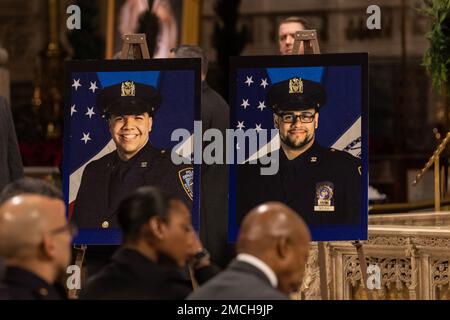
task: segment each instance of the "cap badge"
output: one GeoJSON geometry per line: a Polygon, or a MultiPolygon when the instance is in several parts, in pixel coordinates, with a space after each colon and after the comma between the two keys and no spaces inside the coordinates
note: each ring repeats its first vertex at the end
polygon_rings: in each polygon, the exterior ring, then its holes
{"type": "Polygon", "coordinates": [[[134,98],[135,94],[135,85],[133,81],[126,81],[121,83],[121,95],[122,97],[133,96],[134,98]]]}
{"type": "Polygon", "coordinates": [[[289,80],[289,92],[290,94],[295,93],[303,93],[303,83],[301,79],[296,77],[289,80]]]}

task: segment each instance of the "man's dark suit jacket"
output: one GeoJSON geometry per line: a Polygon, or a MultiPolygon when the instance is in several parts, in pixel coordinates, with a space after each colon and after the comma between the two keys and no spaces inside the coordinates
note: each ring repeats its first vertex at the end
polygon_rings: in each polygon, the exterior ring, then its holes
{"type": "MultiPolygon", "coordinates": [[[[227,243],[228,209],[228,171],[226,163],[222,164],[202,164],[201,175],[201,189],[200,238],[203,244],[211,254],[212,261],[224,269],[234,256],[233,246],[227,243]]],[[[209,129],[218,129],[225,138],[226,129],[229,128],[229,106],[221,96],[215,91],[209,87],[207,83],[203,80],[202,85],[202,99],[201,110],[202,128],[204,132],[209,129]]]]}
{"type": "Polygon", "coordinates": [[[290,298],[271,286],[270,281],[264,273],[252,265],[242,261],[233,260],[227,269],[201,286],[190,295],[188,296],[188,300],[287,300],[290,298]]]}
{"type": "Polygon", "coordinates": [[[24,176],[22,160],[19,149],[13,120],[10,108],[7,106],[6,101],[3,97],[0,97],[0,192],[9,183],[24,176]]]}

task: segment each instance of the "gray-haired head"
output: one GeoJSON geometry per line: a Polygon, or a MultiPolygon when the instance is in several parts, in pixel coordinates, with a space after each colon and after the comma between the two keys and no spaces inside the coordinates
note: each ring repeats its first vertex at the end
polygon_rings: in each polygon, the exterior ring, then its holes
{"type": "Polygon", "coordinates": [[[3,190],[0,194],[0,205],[7,201],[15,196],[23,194],[34,194],[46,196],[50,198],[63,199],[63,195],[60,189],[57,188],[45,180],[27,177],[25,177],[14,181],[8,184],[3,190]]]}
{"type": "Polygon", "coordinates": [[[180,45],[180,46],[172,49],[171,51],[174,55],[175,58],[201,58],[201,71],[203,76],[206,77],[206,75],[208,71],[208,59],[206,55],[202,49],[200,47],[191,45],[180,45]]]}

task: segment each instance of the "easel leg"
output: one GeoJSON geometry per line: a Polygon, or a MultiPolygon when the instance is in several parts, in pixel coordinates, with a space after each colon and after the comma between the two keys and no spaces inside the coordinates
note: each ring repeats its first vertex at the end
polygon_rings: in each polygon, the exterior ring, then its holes
{"type": "Polygon", "coordinates": [[[318,250],[319,266],[320,286],[321,296],[322,300],[328,300],[328,293],[327,278],[326,257],[326,253],[325,242],[318,242],[318,250]]]}
{"type": "MultiPolygon", "coordinates": [[[[76,253],[75,264],[80,270],[80,275],[82,275],[83,271],[83,265],[85,253],[87,249],[87,246],[85,245],[78,246],[80,247],[75,246],[76,253]]],[[[69,299],[75,299],[79,296],[77,296],[78,291],[75,287],[75,289],[71,289],[68,291],[68,295],[69,299]]]]}
{"type": "Polygon", "coordinates": [[[352,243],[356,248],[360,264],[361,274],[361,280],[365,289],[368,299],[369,300],[373,300],[372,293],[367,287],[368,277],[367,272],[367,268],[365,255],[363,250],[363,246],[361,242],[359,241],[354,241],[356,242],[352,242],[352,243]]]}
{"type": "Polygon", "coordinates": [[[191,281],[191,283],[194,291],[195,290],[199,287],[199,285],[195,277],[195,273],[194,270],[192,266],[188,264],[188,268],[191,281]]]}

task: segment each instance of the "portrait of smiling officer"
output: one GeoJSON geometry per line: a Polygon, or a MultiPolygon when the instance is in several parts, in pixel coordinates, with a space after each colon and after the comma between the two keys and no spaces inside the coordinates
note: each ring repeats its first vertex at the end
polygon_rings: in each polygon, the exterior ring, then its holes
{"type": "Polygon", "coordinates": [[[98,104],[108,121],[111,136],[116,146],[116,150],[88,164],[83,173],[72,216],[72,221],[80,228],[118,228],[116,216],[119,203],[128,193],[144,185],[156,186],[163,190],[180,197],[190,209],[193,196],[192,188],[193,174],[193,168],[186,166],[177,166],[172,163],[169,152],[152,147],[149,142],[154,116],[161,103],[161,96],[155,87],[132,81],[125,81],[105,88],[100,94],[98,104]]]}
{"type": "MultiPolygon", "coordinates": [[[[309,225],[322,224],[356,224],[360,222],[361,199],[361,163],[359,159],[346,152],[322,146],[316,141],[316,131],[319,126],[319,112],[326,102],[326,92],[320,83],[296,77],[274,84],[269,90],[267,100],[273,111],[274,125],[279,131],[280,142],[279,159],[279,171],[274,175],[260,175],[261,165],[252,164],[240,165],[238,169],[237,184],[237,216],[239,221],[243,218],[243,214],[255,206],[266,201],[279,201],[285,203],[301,215],[309,225]]],[[[326,107],[333,108],[332,101],[326,107]]]]}

